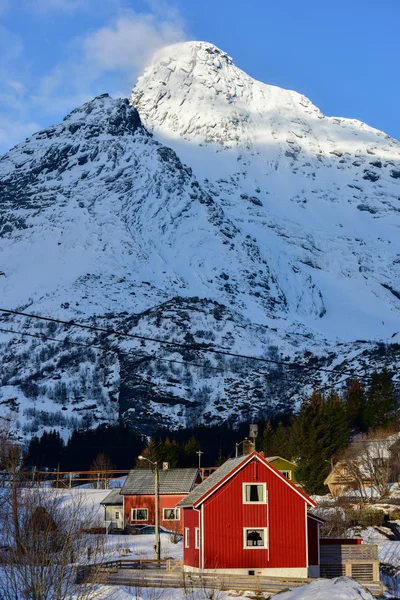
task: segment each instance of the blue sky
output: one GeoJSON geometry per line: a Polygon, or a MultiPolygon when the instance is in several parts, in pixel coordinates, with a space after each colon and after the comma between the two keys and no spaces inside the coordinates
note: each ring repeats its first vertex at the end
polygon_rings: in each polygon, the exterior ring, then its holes
{"type": "Polygon", "coordinates": [[[254,77],[267,83],[295,90],[309,97],[325,114],[359,119],[400,139],[400,125],[398,103],[400,88],[399,68],[400,46],[400,0],[288,0],[281,2],[274,0],[132,0],[0,0],[0,154],[36,130],[63,119],[67,112],[99,93],[107,92],[114,96],[128,96],[135,81],[153,52],[161,46],[179,41],[195,39],[212,42],[230,54],[237,65],[254,77]]]}

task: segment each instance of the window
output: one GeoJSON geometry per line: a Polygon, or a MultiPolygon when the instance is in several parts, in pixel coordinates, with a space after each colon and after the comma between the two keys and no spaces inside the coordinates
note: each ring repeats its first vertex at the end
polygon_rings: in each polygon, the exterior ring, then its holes
{"type": "Polygon", "coordinates": [[[244,483],[243,486],[243,503],[260,503],[265,504],[267,500],[266,485],[265,483],[258,484],[254,484],[244,483]]]}
{"type": "Polygon", "coordinates": [[[244,548],[267,548],[267,532],[266,528],[244,528],[244,548]]]}
{"type": "Polygon", "coordinates": [[[171,509],[164,509],[163,512],[163,520],[180,520],[180,509],[178,508],[173,508],[171,509]]]}
{"type": "Polygon", "coordinates": [[[117,511],[115,511],[115,519],[118,520],[119,520],[120,516],[120,513],[117,511]]]}
{"type": "Polygon", "coordinates": [[[198,549],[200,548],[200,530],[199,528],[195,528],[195,548],[198,549]]]}
{"type": "Polygon", "coordinates": [[[131,520],[134,521],[148,521],[148,509],[138,508],[136,509],[132,509],[131,514],[131,520]]]}
{"type": "Polygon", "coordinates": [[[286,477],[289,480],[291,480],[292,476],[291,478],[291,471],[289,470],[285,470],[281,471],[281,472],[285,478],[286,477]]]}
{"type": "Polygon", "coordinates": [[[190,546],[190,532],[189,528],[185,528],[185,548],[189,548],[190,546]]]}

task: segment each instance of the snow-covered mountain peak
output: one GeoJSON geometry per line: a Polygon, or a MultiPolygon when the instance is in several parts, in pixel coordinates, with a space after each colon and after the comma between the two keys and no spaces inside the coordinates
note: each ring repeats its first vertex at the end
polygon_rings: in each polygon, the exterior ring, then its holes
{"type": "Polygon", "coordinates": [[[166,47],[155,54],[151,63],[137,82],[131,97],[132,104],[137,107],[146,126],[165,134],[178,134],[187,139],[196,139],[207,142],[213,141],[222,144],[243,142],[243,136],[249,138],[252,130],[268,129],[270,135],[274,128],[269,118],[265,123],[265,116],[276,117],[283,114],[320,116],[318,109],[306,98],[300,94],[256,81],[234,65],[231,58],[224,52],[212,44],[201,42],[187,42],[166,47]]]}
{"type": "MultiPolygon", "coordinates": [[[[246,150],[253,156],[263,155],[262,160],[290,159],[302,152],[304,158],[340,158],[345,153],[354,157],[377,155],[388,160],[398,160],[400,156],[400,144],[383,133],[357,120],[324,116],[316,106],[304,95],[255,80],[236,66],[228,55],[214,45],[204,42],[187,42],[169,46],[157,52],[143,74],[137,81],[131,96],[131,103],[137,108],[145,126],[156,133],[166,143],[170,143],[176,151],[185,150],[190,164],[197,167],[199,156],[208,163],[206,151],[189,155],[186,142],[190,142],[192,154],[194,144],[221,152],[221,147],[241,153],[246,150]]],[[[204,174],[208,177],[210,173],[205,170],[204,174]]]]}

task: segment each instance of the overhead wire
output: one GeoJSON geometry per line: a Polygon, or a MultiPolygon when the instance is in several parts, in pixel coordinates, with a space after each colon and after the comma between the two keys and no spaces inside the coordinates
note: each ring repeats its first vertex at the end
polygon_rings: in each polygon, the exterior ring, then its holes
{"type": "Polygon", "coordinates": [[[15,310],[0,308],[0,312],[12,315],[16,315],[48,322],[104,333],[108,335],[113,335],[150,342],[156,343],[186,350],[193,350],[210,353],[217,355],[226,356],[233,358],[239,358],[269,364],[274,364],[291,368],[312,370],[327,373],[331,373],[341,375],[347,375],[351,377],[356,377],[360,380],[365,379],[370,379],[369,375],[360,375],[354,372],[341,369],[330,369],[325,367],[321,367],[286,361],[282,361],[255,356],[235,353],[225,350],[199,344],[200,343],[192,344],[163,340],[158,338],[123,332],[80,323],[36,315],[15,310]]]}
{"type": "MultiPolygon", "coordinates": [[[[247,375],[252,374],[266,376],[271,375],[271,371],[262,371],[251,369],[251,371],[238,368],[233,369],[226,366],[220,367],[216,367],[186,360],[169,359],[151,354],[139,354],[136,358],[151,361],[159,361],[178,364],[186,366],[200,368],[224,373],[229,372],[235,374],[242,374],[247,375]]],[[[115,350],[105,348],[97,344],[87,344],[80,342],[76,342],[67,338],[60,339],[41,334],[34,334],[23,331],[18,331],[10,329],[0,328],[0,332],[29,337],[47,341],[51,341],[69,345],[75,345],[81,347],[98,349],[107,352],[115,352],[115,350]]],[[[280,376],[280,381],[299,383],[298,379],[289,378],[280,376]]],[[[334,384],[329,384],[321,388],[322,387],[318,387],[321,391],[325,389],[332,388],[334,384]]],[[[347,376],[343,381],[335,384],[336,386],[343,383],[352,377],[347,376]]]]}

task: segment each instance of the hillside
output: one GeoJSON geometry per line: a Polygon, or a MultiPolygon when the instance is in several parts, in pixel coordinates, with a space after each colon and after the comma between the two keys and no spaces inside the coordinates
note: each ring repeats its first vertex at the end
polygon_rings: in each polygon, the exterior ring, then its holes
{"type": "Polygon", "coordinates": [[[254,363],[200,352],[196,346],[222,347],[228,351],[315,366],[356,370],[362,374],[384,364],[395,366],[400,362],[400,241],[400,144],[383,133],[355,120],[326,117],[302,95],[255,81],[236,67],[226,54],[211,44],[194,42],[168,47],[156,55],[135,86],[130,101],[102,95],[70,113],[60,124],[42,130],[0,158],[0,306],[191,345],[189,351],[171,348],[17,317],[0,318],[0,327],[25,334],[0,333],[1,376],[0,409],[14,414],[26,436],[45,427],[70,428],[123,418],[136,428],[147,432],[162,424],[174,427],[200,421],[239,420],[289,407],[313,384],[345,381],[345,376],[254,363]]]}

